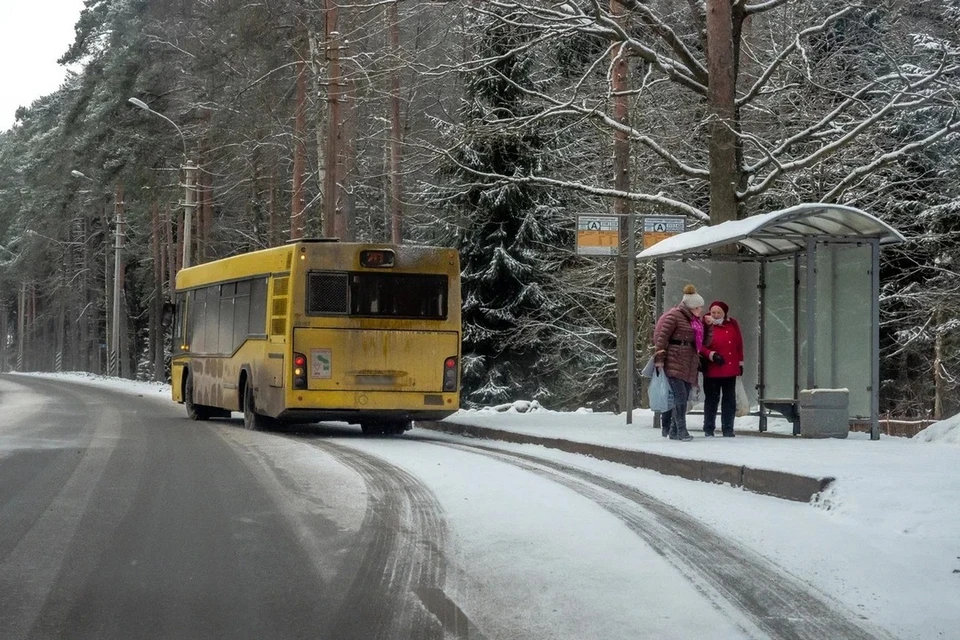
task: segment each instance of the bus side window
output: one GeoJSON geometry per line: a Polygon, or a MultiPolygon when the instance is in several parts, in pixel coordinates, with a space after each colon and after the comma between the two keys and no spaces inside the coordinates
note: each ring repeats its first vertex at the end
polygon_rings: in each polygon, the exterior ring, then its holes
{"type": "Polygon", "coordinates": [[[234,302],[234,312],[232,343],[234,351],[240,347],[246,339],[249,331],[250,301],[250,280],[237,283],[237,295],[234,302]]]}
{"type": "Polygon", "coordinates": [[[190,347],[191,352],[197,353],[203,350],[205,303],[205,292],[201,289],[197,289],[189,292],[189,300],[190,314],[186,337],[186,342],[190,347]]]}
{"type": "Polygon", "coordinates": [[[179,351],[180,346],[184,344],[185,338],[184,334],[185,318],[187,311],[187,295],[179,292],[176,296],[173,337],[174,351],[175,353],[179,351]]]}
{"type": "Polygon", "coordinates": [[[267,282],[266,278],[257,278],[252,281],[249,309],[249,320],[248,333],[255,335],[262,335],[266,333],[267,293],[267,282]]]}

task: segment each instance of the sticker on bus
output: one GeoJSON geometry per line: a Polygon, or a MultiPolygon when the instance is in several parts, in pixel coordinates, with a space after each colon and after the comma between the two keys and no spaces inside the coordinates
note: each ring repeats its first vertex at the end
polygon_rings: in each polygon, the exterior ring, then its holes
{"type": "Polygon", "coordinates": [[[328,379],[332,377],[332,349],[311,349],[311,378],[328,379]]]}

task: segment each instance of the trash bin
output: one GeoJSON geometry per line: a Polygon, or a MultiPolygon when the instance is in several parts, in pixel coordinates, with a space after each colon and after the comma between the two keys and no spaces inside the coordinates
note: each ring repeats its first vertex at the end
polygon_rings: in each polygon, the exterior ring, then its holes
{"type": "Polygon", "coordinates": [[[847,438],[849,431],[849,416],[848,411],[849,389],[828,389],[818,388],[801,390],[799,394],[799,410],[800,432],[801,437],[810,438],[847,438]]]}

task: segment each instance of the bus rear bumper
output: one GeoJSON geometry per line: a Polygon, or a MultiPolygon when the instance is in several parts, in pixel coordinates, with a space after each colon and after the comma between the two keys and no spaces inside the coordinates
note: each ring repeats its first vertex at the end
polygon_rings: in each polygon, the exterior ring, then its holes
{"type": "Polygon", "coordinates": [[[366,422],[377,423],[425,420],[440,420],[453,414],[456,410],[380,410],[316,409],[289,409],[282,412],[277,418],[284,422],[293,423],[308,423],[326,421],[334,421],[358,424],[366,422]]]}

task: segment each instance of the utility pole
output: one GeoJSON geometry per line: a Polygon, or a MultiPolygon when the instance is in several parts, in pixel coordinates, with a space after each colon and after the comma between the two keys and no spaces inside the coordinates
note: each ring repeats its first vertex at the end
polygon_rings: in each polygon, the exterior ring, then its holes
{"type": "Polygon", "coordinates": [[[400,83],[401,68],[400,57],[400,34],[398,8],[398,0],[395,0],[386,6],[389,46],[393,67],[390,72],[390,106],[389,110],[390,128],[389,151],[389,177],[390,189],[389,193],[391,230],[391,243],[396,244],[402,243],[402,219],[403,215],[402,198],[401,138],[402,134],[400,83]]]}
{"type": "Polygon", "coordinates": [[[290,240],[296,240],[304,236],[305,220],[304,176],[306,156],[306,96],[307,92],[306,81],[306,62],[301,54],[301,47],[297,46],[294,51],[300,59],[297,65],[297,72],[295,84],[294,150],[293,163],[293,187],[290,226],[290,240]]]}
{"type": "Polygon", "coordinates": [[[117,376],[119,371],[119,361],[121,350],[120,344],[122,275],[123,271],[122,262],[122,250],[124,245],[123,212],[123,193],[122,188],[119,184],[116,191],[115,208],[116,221],[113,296],[112,329],[111,348],[109,356],[109,376],[117,376]]]}
{"type": "Polygon", "coordinates": [[[139,98],[129,97],[128,102],[139,108],[159,117],[171,124],[177,130],[182,145],[183,163],[181,167],[185,174],[184,184],[185,190],[184,205],[184,221],[182,259],[182,269],[192,265],[192,230],[194,214],[197,200],[196,195],[197,165],[187,158],[187,147],[185,137],[180,127],[171,119],[159,112],[153,110],[139,98]]]}
{"type": "MultiPolygon", "coordinates": [[[[632,424],[635,369],[635,240],[634,217],[630,201],[625,198],[615,198],[614,209],[620,220],[620,250],[615,273],[618,347],[618,402],[620,409],[626,412],[626,424],[632,424]]],[[[629,104],[628,99],[629,85],[627,57],[625,47],[621,46],[614,50],[611,65],[611,90],[614,120],[623,127],[629,127],[629,104]]],[[[614,188],[623,193],[631,191],[629,137],[623,129],[616,129],[614,134],[613,153],[614,188]]],[[[624,12],[619,0],[610,0],[610,10],[615,19],[622,17],[624,12]]]]}
{"type": "Polygon", "coordinates": [[[185,189],[184,198],[184,218],[182,260],[182,267],[185,268],[192,266],[192,234],[193,216],[196,205],[196,184],[197,168],[192,160],[187,160],[183,166],[185,177],[184,185],[185,189]]]}

